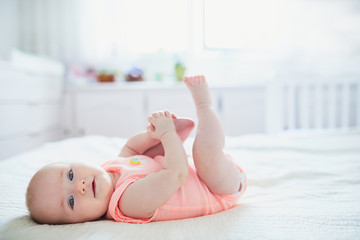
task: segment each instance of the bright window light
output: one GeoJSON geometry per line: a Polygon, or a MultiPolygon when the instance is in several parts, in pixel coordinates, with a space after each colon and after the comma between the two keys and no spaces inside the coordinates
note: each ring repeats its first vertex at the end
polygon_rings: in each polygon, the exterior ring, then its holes
{"type": "Polygon", "coordinates": [[[182,51],[186,50],[187,46],[187,1],[150,0],[152,1],[142,0],[128,0],[125,7],[127,8],[126,17],[126,30],[127,46],[131,52],[140,53],[144,53],[155,52],[159,50],[174,51],[182,51]]]}
{"type": "Polygon", "coordinates": [[[285,5],[285,0],[254,0],[250,1],[244,0],[224,0],[220,1],[214,0],[204,0],[204,48],[240,49],[256,47],[270,47],[278,44],[286,33],[286,22],[284,21],[286,14],[284,7],[285,5]]]}

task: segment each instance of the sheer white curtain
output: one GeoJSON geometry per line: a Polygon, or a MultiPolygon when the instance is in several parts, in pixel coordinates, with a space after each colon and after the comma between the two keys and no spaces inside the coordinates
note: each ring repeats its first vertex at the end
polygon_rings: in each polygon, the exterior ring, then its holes
{"type": "Polygon", "coordinates": [[[360,72],[359,61],[360,18],[357,1],[351,0],[336,1],[332,0],[316,1],[256,0],[252,1],[240,0],[101,0],[18,0],[20,8],[20,34],[19,41],[22,50],[64,61],[68,64],[77,63],[96,66],[115,61],[123,72],[134,63],[141,65],[148,74],[152,76],[173,74],[176,53],[184,57],[188,74],[208,73],[210,81],[223,81],[234,82],[257,79],[261,80],[281,76],[288,79],[296,76],[320,78],[341,77],[347,75],[358,76],[360,72]]]}
{"type": "Polygon", "coordinates": [[[179,0],[172,1],[162,0],[62,0],[20,0],[20,45],[22,50],[61,60],[67,63],[75,62],[98,63],[106,59],[114,58],[125,61],[139,53],[149,53],[161,50],[170,51],[184,51],[187,47],[187,1],[179,0]]]}
{"type": "Polygon", "coordinates": [[[77,40],[79,35],[79,26],[78,17],[75,12],[78,7],[79,9],[79,1],[74,1],[66,0],[62,1],[52,0],[20,0],[20,48],[25,51],[37,54],[42,56],[46,56],[65,61],[78,54],[76,50],[78,46],[77,40]]]}

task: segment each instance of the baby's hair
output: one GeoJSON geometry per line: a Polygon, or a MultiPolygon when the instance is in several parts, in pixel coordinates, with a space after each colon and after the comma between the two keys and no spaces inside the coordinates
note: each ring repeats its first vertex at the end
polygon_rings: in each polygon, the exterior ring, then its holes
{"type": "Polygon", "coordinates": [[[30,213],[30,207],[32,200],[32,193],[30,189],[30,183],[28,187],[27,186],[26,197],[26,206],[30,213]]]}
{"type": "Polygon", "coordinates": [[[32,182],[33,184],[34,177],[37,175],[35,174],[31,179],[28,185],[26,193],[26,206],[30,214],[30,216],[35,222],[39,222],[34,218],[32,211],[32,206],[34,199],[33,186],[32,182]]]}

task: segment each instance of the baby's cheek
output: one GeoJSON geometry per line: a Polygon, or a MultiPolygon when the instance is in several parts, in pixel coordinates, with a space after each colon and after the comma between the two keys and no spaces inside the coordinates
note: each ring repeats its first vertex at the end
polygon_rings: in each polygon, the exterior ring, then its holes
{"type": "Polygon", "coordinates": [[[95,209],[97,213],[100,217],[106,213],[108,209],[109,200],[105,199],[101,200],[98,200],[95,205],[97,206],[95,207],[96,206],[91,207],[95,209]]]}

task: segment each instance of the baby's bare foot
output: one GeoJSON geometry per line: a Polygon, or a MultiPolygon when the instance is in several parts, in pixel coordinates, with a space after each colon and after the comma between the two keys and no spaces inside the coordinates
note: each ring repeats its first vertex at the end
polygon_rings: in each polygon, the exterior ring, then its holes
{"type": "Polygon", "coordinates": [[[183,142],[187,139],[193,129],[195,125],[193,121],[191,119],[181,118],[175,118],[177,119],[173,119],[176,130],[177,133],[182,141],[183,142]]]}
{"type": "Polygon", "coordinates": [[[207,83],[204,76],[202,75],[200,76],[183,77],[183,81],[185,82],[191,93],[194,101],[197,108],[209,107],[212,105],[211,100],[210,94],[207,83]]]}

